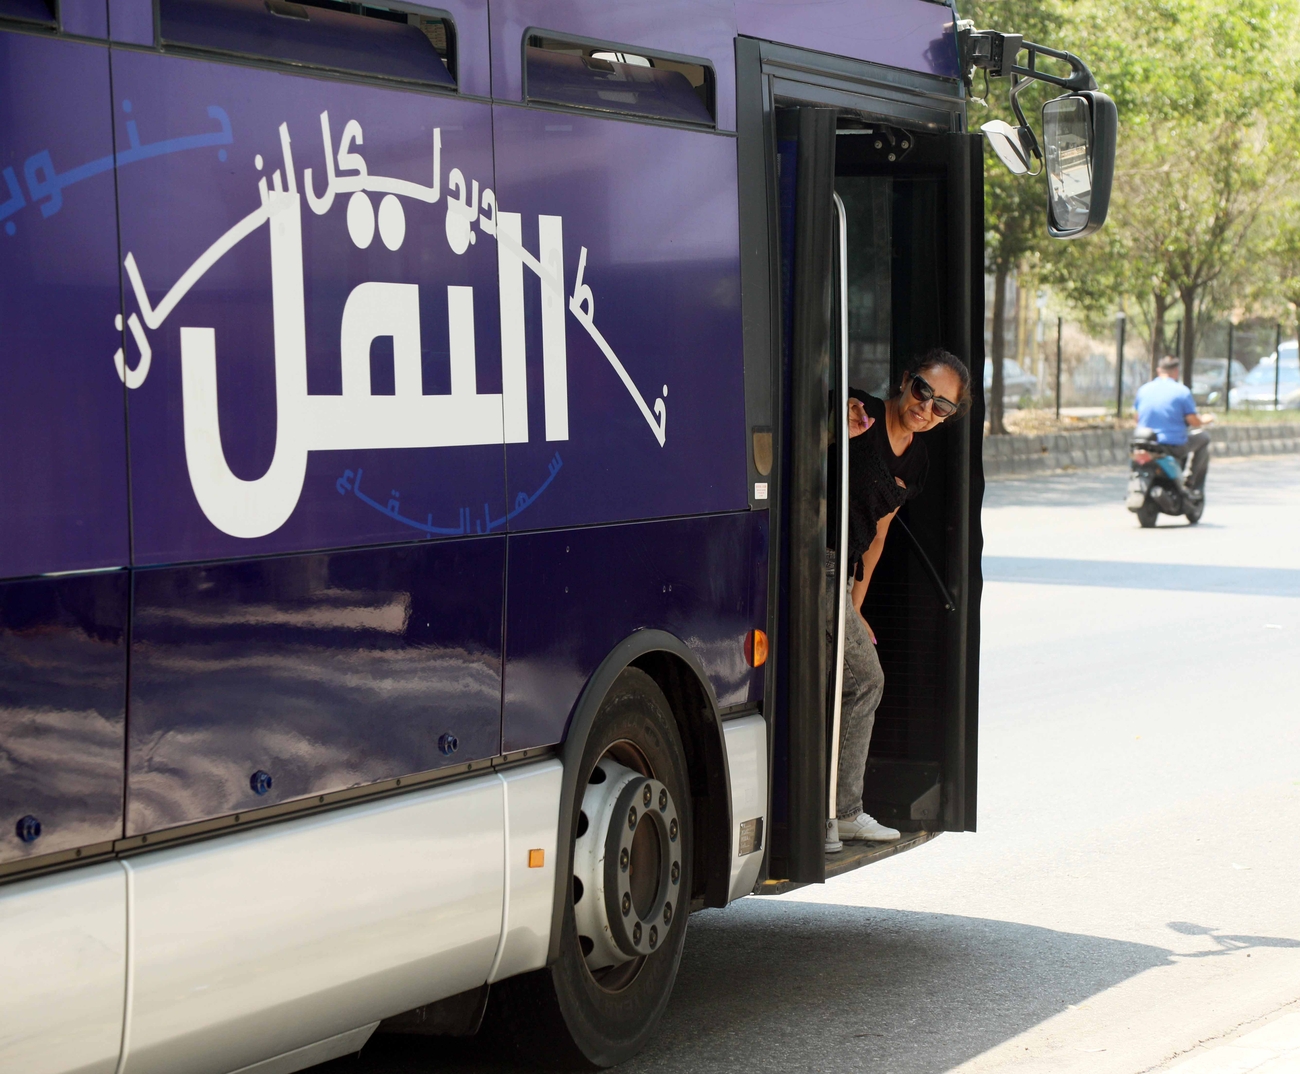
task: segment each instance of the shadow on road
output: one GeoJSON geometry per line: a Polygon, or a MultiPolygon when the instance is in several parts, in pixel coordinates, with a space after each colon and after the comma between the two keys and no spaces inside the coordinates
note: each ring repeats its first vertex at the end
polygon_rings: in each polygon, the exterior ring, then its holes
{"type": "MultiPolygon", "coordinates": [[[[1173,953],[1160,947],[1085,936],[994,920],[824,904],[749,899],[724,911],[706,911],[692,917],[680,979],[654,1046],[622,1069],[629,1073],[876,1070],[893,1074],[938,1074],[1125,980],[1169,962],[1173,953]]],[[[521,1069],[504,1061],[488,1041],[374,1037],[361,1056],[315,1067],[314,1074],[420,1074],[435,1072],[483,1073],[521,1069]]]]}
{"type": "Polygon", "coordinates": [[[1107,587],[1124,589],[1180,591],[1266,596],[1300,597],[1300,569],[1180,564],[1054,558],[986,556],[981,559],[984,581],[1048,585],[1107,587]]]}

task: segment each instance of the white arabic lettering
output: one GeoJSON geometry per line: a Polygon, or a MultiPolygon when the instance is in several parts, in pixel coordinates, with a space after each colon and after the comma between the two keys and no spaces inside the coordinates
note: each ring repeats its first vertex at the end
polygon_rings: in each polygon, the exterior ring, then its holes
{"type": "MultiPolygon", "coordinates": [[[[308,394],[302,219],[302,199],[317,216],[329,212],[338,194],[347,194],[347,231],[357,247],[368,248],[377,229],[386,248],[396,252],[406,240],[406,218],[400,197],[433,205],[441,196],[441,129],[432,131],[433,182],[430,186],[371,174],[360,151],[365,136],[359,121],[348,120],[334,152],[328,111],[320,114],[325,163],[324,193],[315,194],[312,169],[305,169],[300,195],[288,125],[279,125],[282,167],[258,180],[260,205],[210,245],[153,306],[132,252],[123,261],[139,311],[125,320],[141,356],[132,369],[120,347],[113,360],[126,387],[137,389],[147,376],[153,356],[145,328],[156,331],[206,272],[265,222],[270,234],[277,437],[271,464],[261,477],[246,481],[229,469],[219,435],[215,328],[188,326],[180,328],[184,438],[190,480],[201,508],[213,524],[230,535],[252,538],[272,533],[286,522],[300,499],[310,450],[425,448],[527,442],[529,437],[523,275],[525,265],[539,278],[542,294],[542,354],[546,440],[569,439],[562,217],[539,215],[537,256],[523,247],[521,214],[500,211],[494,191],[452,167],[447,178],[446,238],[452,251],[462,255],[477,238],[473,226],[497,240],[502,352],[502,393],[478,393],[473,290],[467,286],[446,286],[451,384],[449,393],[425,395],[422,386],[420,295],[418,284],[366,281],[353,288],[344,305],[340,327],[341,395],[308,394]],[[375,396],[371,386],[370,351],[378,338],[392,339],[394,392],[375,396]],[[368,195],[382,195],[377,215],[368,195]]],[[[569,310],[597,344],[640,409],[661,447],[665,442],[666,402],[659,397],[651,410],[595,323],[595,298],[585,279],[587,249],[582,247],[569,310]]],[[[395,493],[387,513],[398,516],[395,493]]]]}

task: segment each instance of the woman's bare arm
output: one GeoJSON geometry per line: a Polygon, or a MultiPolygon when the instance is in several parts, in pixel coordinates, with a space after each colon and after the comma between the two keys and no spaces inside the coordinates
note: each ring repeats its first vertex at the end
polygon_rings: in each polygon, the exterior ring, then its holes
{"type": "MultiPolygon", "coordinates": [[[[851,596],[851,604],[861,615],[861,608],[873,573],[882,553],[889,526],[898,511],[897,508],[878,521],[876,535],[868,549],[862,556],[863,576],[860,580],[855,580],[852,587],[851,596]]],[[[868,623],[868,631],[874,643],[876,639],[868,623]]]]}

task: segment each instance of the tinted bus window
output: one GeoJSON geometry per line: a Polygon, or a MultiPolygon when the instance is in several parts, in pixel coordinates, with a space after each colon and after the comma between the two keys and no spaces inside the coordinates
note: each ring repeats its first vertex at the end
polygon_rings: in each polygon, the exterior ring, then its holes
{"type": "Polygon", "coordinates": [[[0,19],[9,19],[51,26],[56,25],[55,12],[52,0],[0,0],[0,19]]]}
{"type": "Polygon", "coordinates": [[[162,0],[160,7],[161,36],[164,43],[215,52],[262,58],[292,64],[443,86],[456,85],[450,68],[453,34],[449,19],[357,4],[294,3],[289,0],[162,0]]]}
{"type": "Polygon", "coordinates": [[[715,125],[713,101],[713,72],[708,66],[598,46],[580,45],[534,35],[527,41],[525,94],[531,100],[709,126],[715,125]]]}

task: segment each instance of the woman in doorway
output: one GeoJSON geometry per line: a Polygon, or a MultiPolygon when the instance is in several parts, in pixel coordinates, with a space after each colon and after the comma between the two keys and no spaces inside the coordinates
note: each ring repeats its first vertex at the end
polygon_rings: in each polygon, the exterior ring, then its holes
{"type": "MultiPolygon", "coordinates": [[[[890,525],[902,504],[922,492],[928,470],[928,452],[918,435],[934,429],[945,420],[965,413],[971,402],[970,372],[956,356],[937,348],[911,364],[888,399],[883,401],[856,390],[849,391],[849,479],[847,608],[845,615],[844,660],[836,810],[839,839],[846,841],[895,841],[901,832],[881,824],[863,810],[863,781],[875,714],[883,693],[884,681],[874,633],[860,611],[890,525]]],[[[827,554],[828,585],[835,585],[836,571],[832,553],[827,554]]],[[[833,622],[828,614],[828,636],[833,643],[833,622]]]]}

